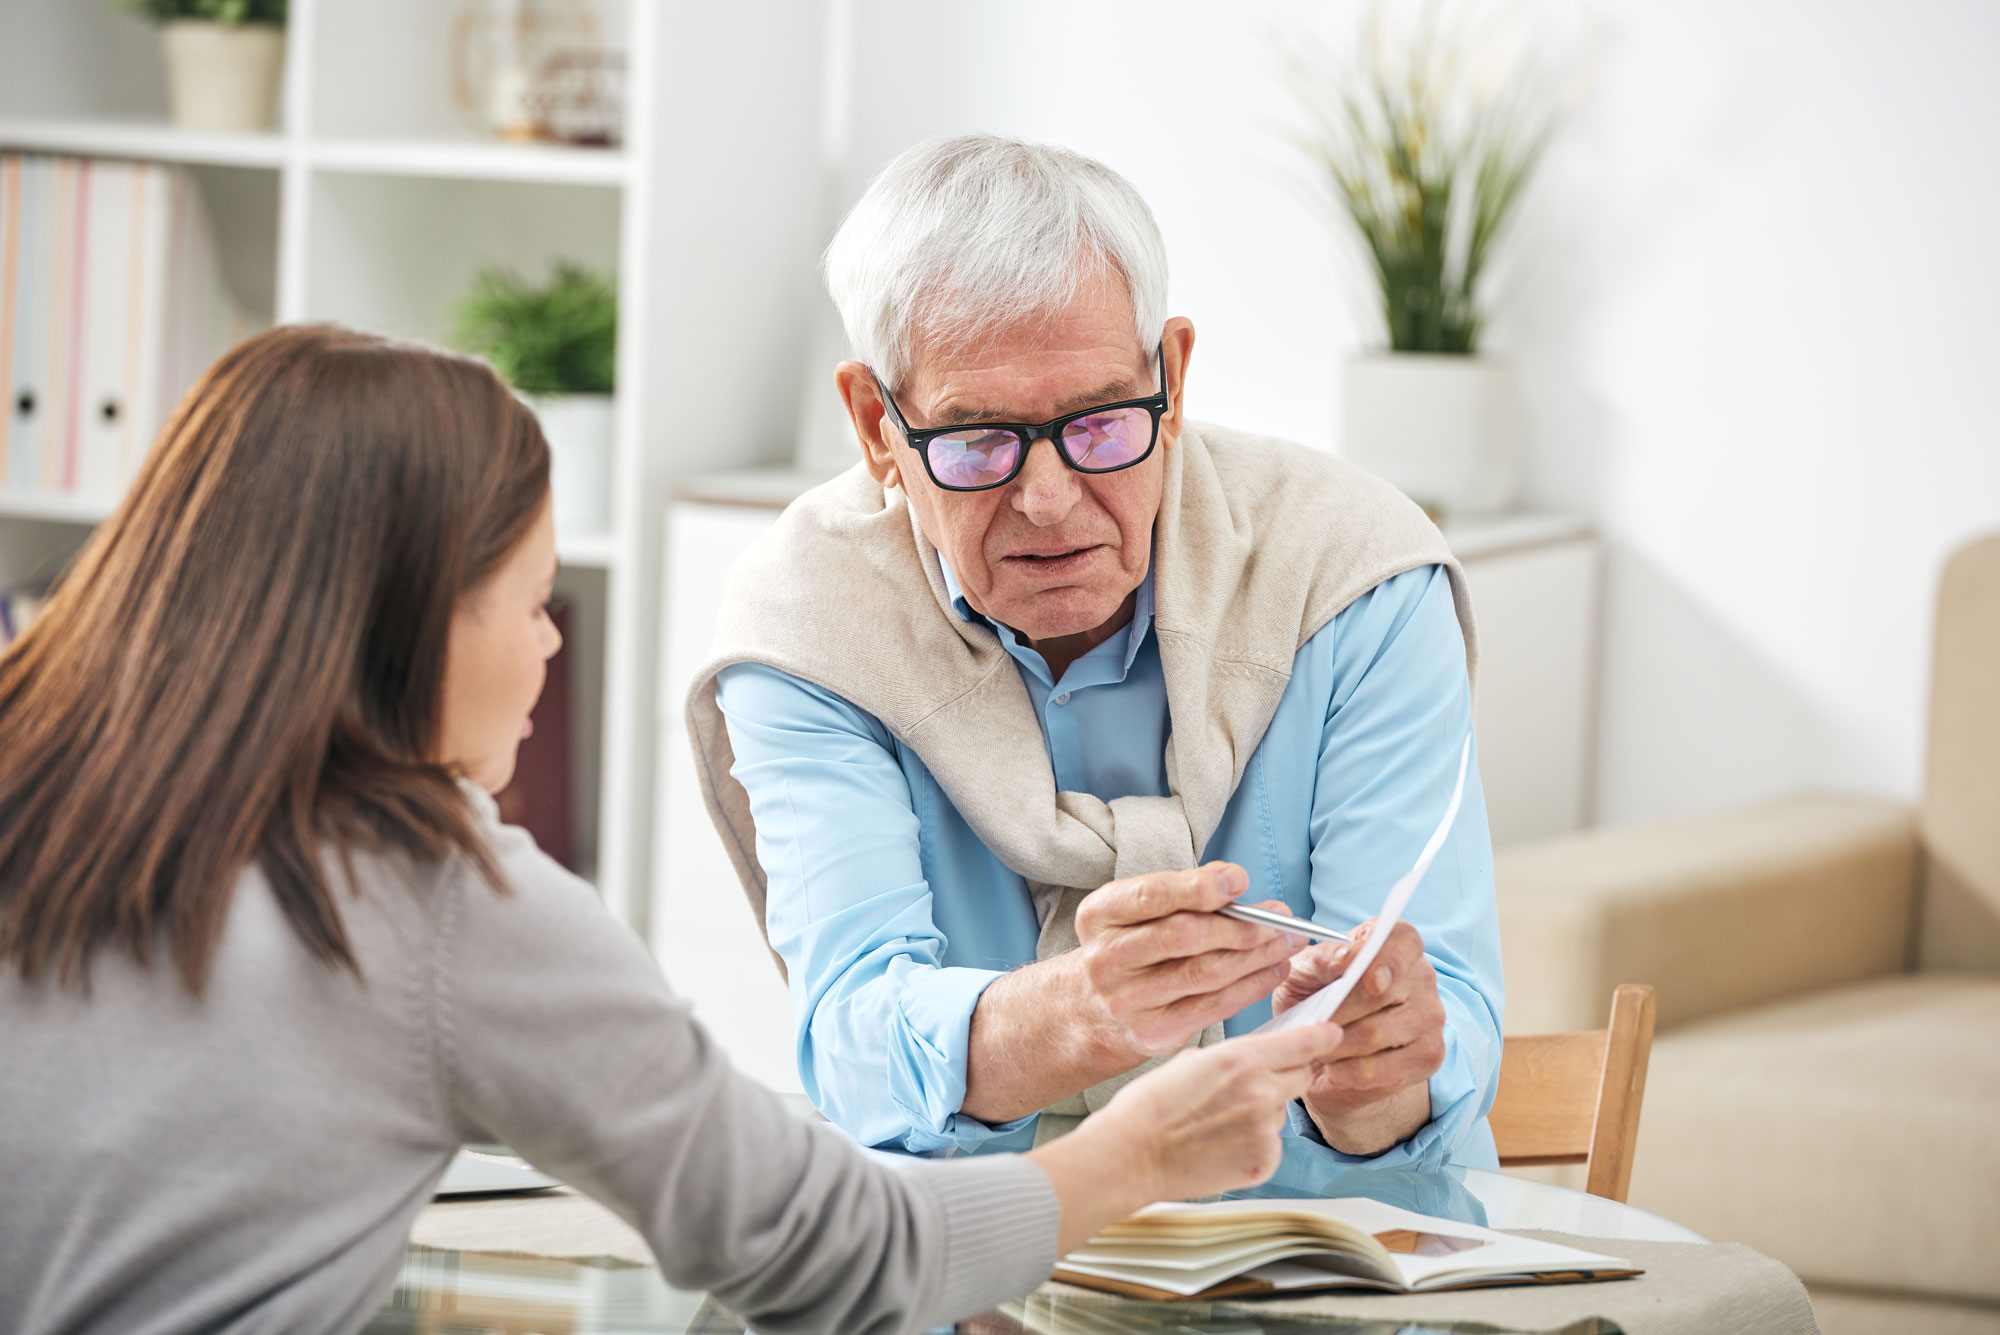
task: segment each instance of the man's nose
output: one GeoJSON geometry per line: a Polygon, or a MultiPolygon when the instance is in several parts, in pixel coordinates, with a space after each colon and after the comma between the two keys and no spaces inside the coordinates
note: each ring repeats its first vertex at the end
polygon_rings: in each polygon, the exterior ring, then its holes
{"type": "Polygon", "coordinates": [[[1058,456],[1056,441],[1040,439],[1032,442],[1021,470],[1013,485],[1013,504],[1030,522],[1040,526],[1050,526],[1065,519],[1078,500],[1082,478],[1058,456]]]}

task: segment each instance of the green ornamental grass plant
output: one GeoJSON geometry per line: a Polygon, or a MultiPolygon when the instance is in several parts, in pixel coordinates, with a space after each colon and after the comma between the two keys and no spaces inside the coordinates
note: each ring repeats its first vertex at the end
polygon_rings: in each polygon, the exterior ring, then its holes
{"type": "Polygon", "coordinates": [[[283,27],[286,23],[288,0],[122,0],[122,6],[129,11],[161,23],[176,20],[202,20],[233,26],[245,24],[264,24],[283,27]]]}
{"type": "Polygon", "coordinates": [[[1362,39],[1368,56],[1363,69],[1308,40],[1290,50],[1286,69],[1309,126],[1301,144],[1341,215],[1361,242],[1377,285],[1390,348],[1396,352],[1476,353],[1483,324],[1480,282],[1557,121],[1543,66],[1529,54],[1533,46],[1479,21],[1467,6],[1425,5],[1413,30],[1397,34],[1380,2],[1370,8],[1362,39]]]}
{"type": "Polygon", "coordinates": [[[486,358],[509,384],[526,395],[611,394],[614,388],[617,306],[614,282],[572,263],[561,263],[546,285],[537,286],[506,270],[487,268],[478,275],[473,291],[458,305],[452,338],[460,348],[486,358]]]}

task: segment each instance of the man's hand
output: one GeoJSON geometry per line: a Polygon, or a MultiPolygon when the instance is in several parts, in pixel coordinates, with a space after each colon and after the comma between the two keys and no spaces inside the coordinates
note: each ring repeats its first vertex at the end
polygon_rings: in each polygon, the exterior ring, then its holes
{"type": "Polygon", "coordinates": [[[1306,945],[1302,937],[1216,915],[1215,910],[1235,900],[1248,886],[1247,872],[1233,864],[1218,862],[1187,871],[1157,873],[1108,884],[1084,899],[1075,916],[1080,958],[1107,1042],[1130,1051],[1124,1070],[1140,1059],[1172,1053],[1205,1028],[1272,992],[1286,976],[1286,961],[1306,945]]]}
{"type": "Polygon", "coordinates": [[[1136,1066],[1147,1058],[1174,1052],[1200,1031],[1270,993],[1285,976],[1285,961],[1305,945],[1300,937],[1218,916],[1213,910],[1234,901],[1248,885],[1243,868],[1220,862],[1196,869],[1152,874],[1107,884],[1083,900],[1075,916],[1080,948],[1010,972],[995,980],[981,996],[970,1025],[964,1113],[991,1124],[1016,1119],[1136,1066]]]}
{"type": "MultiPolygon", "coordinates": [[[[1332,1019],[1346,1034],[1338,1056],[1326,1064],[1304,1097],[1306,1108],[1330,1146],[1350,1154],[1377,1154],[1413,1134],[1431,1118],[1427,1079],[1440,1068],[1444,1055],[1444,1009],[1438,995],[1435,970],[1425,955],[1420,934],[1406,922],[1396,923],[1364,979],[1351,992],[1332,1019]]],[[[1287,978],[1273,996],[1274,1011],[1282,1012],[1340,976],[1375,924],[1371,921],[1356,929],[1357,945],[1321,944],[1292,958],[1287,978]]]]}

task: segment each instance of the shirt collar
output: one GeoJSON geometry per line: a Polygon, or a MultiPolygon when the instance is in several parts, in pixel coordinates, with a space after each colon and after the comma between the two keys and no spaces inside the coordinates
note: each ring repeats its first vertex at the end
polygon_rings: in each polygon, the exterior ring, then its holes
{"type": "MultiPolygon", "coordinates": [[[[1106,645],[1116,645],[1125,671],[1129,671],[1150,628],[1155,608],[1154,572],[1150,562],[1148,571],[1137,591],[1132,619],[1125,628],[1112,636],[1106,645]],[[1126,637],[1120,645],[1119,635],[1126,637]]],[[[970,606],[949,564],[940,550],[938,562],[952,608],[963,621],[993,625],[1006,632],[1002,637],[1003,645],[1028,649],[1025,640],[1012,628],[991,621],[970,606]]]]}

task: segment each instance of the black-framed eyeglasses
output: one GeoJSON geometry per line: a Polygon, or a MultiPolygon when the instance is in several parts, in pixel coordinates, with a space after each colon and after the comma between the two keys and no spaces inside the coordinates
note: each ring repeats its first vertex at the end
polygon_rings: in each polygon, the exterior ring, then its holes
{"type": "Polygon", "coordinates": [[[1157,442],[1159,424],[1169,405],[1162,344],[1156,349],[1161,389],[1151,396],[1092,407],[1038,424],[990,422],[931,429],[911,429],[886,386],[876,377],[885,405],[910,447],[922,455],[927,473],[939,488],[961,492],[980,491],[1004,485],[1017,476],[1035,439],[1049,438],[1066,465],[1083,474],[1103,474],[1129,468],[1147,459],[1157,442]]]}

